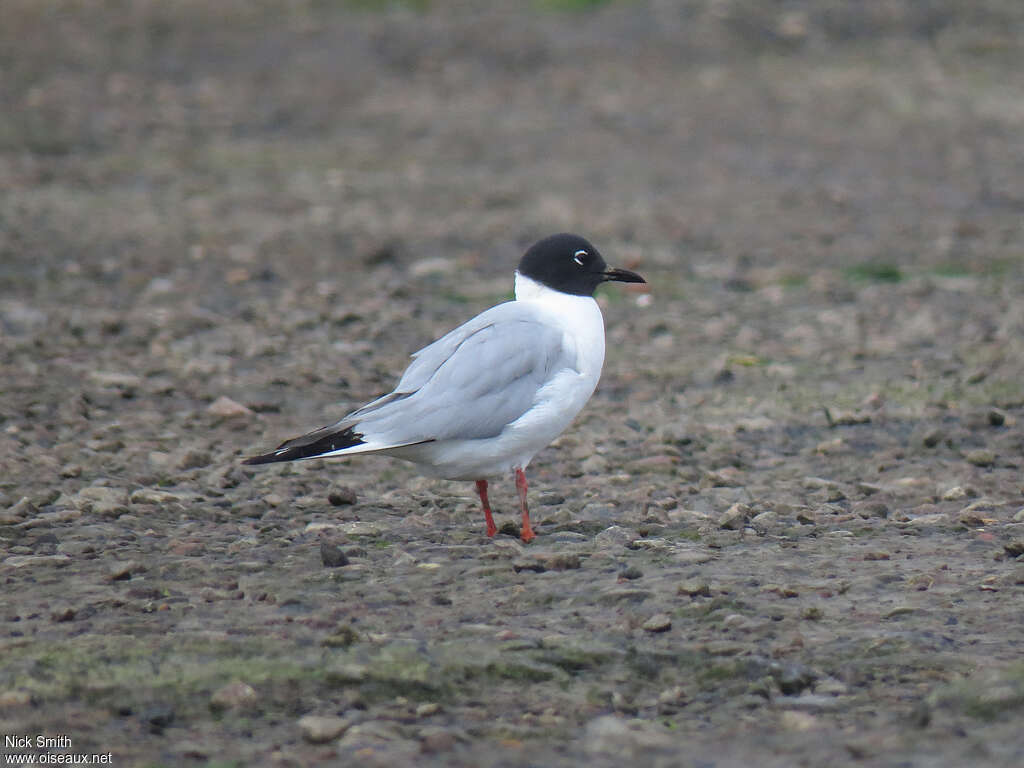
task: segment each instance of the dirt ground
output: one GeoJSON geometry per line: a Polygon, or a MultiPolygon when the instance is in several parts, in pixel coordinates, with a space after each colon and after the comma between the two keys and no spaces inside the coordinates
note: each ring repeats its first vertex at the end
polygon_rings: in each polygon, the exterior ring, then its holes
{"type": "MultiPolygon", "coordinates": [[[[752,0],[331,3],[4,0],[0,45],[0,735],[63,738],[53,754],[106,754],[115,766],[575,766],[1011,766],[1024,765],[1024,300],[1024,6],[1015,0],[757,3],[752,0]],[[566,229],[588,236],[612,263],[644,273],[653,290],[601,289],[609,343],[602,384],[576,423],[529,468],[537,540],[518,542],[513,478],[490,478],[500,535],[488,540],[471,484],[420,479],[412,466],[380,457],[243,468],[240,459],[333,419],[392,386],[412,351],[508,295],[520,252],[539,236],[566,229]]],[[[37,754],[15,740],[7,755],[37,754]]]]}

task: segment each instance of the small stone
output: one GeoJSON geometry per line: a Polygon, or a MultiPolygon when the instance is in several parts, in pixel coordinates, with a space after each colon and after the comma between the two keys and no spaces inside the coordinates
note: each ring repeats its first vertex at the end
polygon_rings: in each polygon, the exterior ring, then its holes
{"type": "Polygon", "coordinates": [[[210,708],[215,711],[236,710],[248,710],[254,708],[259,699],[257,692],[247,683],[240,681],[236,681],[220,688],[212,694],[209,704],[210,708]]]}
{"type": "Polygon", "coordinates": [[[1011,557],[1018,557],[1024,554],[1024,539],[1016,539],[1004,545],[1004,549],[1007,555],[1011,557]]]}
{"type": "Polygon", "coordinates": [[[334,543],[325,540],[321,541],[320,552],[322,563],[325,567],[333,568],[342,567],[348,564],[348,559],[341,547],[334,543]]]}
{"type": "Polygon", "coordinates": [[[605,473],[608,468],[608,461],[602,456],[595,454],[590,456],[581,463],[580,467],[585,474],[595,474],[599,475],[605,473]]]}
{"type": "Polygon", "coordinates": [[[602,549],[613,549],[630,545],[640,537],[635,530],[616,525],[607,528],[596,535],[594,541],[596,546],[602,549]]]}
{"type": "Polygon", "coordinates": [[[170,453],[161,451],[152,451],[147,454],[147,459],[150,465],[155,469],[164,470],[169,468],[173,462],[173,458],[170,453]]]}
{"type": "Polygon", "coordinates": [[[450,731],[441,729],[422,734],[420,744],[420,751],[424,754],[437,754],[445,752],[449,752],[455,748],[458,740],[455,734],[450,731]]]}
{"type": "Polygon", "coordinates": [[[31,704],[31,693],[21,690],[7,690],[0,693],[0,710],[17,707],[26,706],[31,704]]]}
{"type": "Polygon", "coordinates": [[[181,501],[181,497],[175,493],[149,488],[143,488],[132,492],[129,499],[132,504],[141,504],[166,505],[172,503],[181,501]]]}
{"type": "Polygon", "coordinates": [[[51,619],[55,622],[68,622],[74,620],[76,613],[74,608],[70,606],[61,606],[51,611],[51,619]]]}
{"type": "Polygon", "coordinates": [[[875,501],[865,501],[859,502],[853,505],[851,511],[864,519],[879,518],[885,519],[889,513],[889,509],[888,505],[881,501],[873,500],[875,501]]]}
{"type": "Polygon", "coordinates": [[[739,530],[743,528],[751,516],[751,509],[747,504],[737,503],[731,506],[719,517],[718,522],[719,527],[723,529],[734,530],[739,530]]]}
{"type": "Polygon", "coordinates": [[[346,487],[336,487],[329,491],[328,496],[328,500],[331,505],[336,507],[355,504],[357,500],[357,494],[353,489],[346,487]]]}
{"type": "Polygon", "coordinates": [[[698,579],[690,579],[680,583],[677,588],[677,592],[683,595],[687,595],[691,597],[709,597],[711,593],[709,583],[698,579]]]}
{"type": "Polygon", "coordinates": [[[831,503],[841,501],[846,499],[846,494],[841,489],[836,487],[837,488],[830,488],[825,490],[825,501],[831,503]]]}
{"type": "MultiPolygon", "coordinates": [[[[635,757],[654,751],[675,752],[679,747],[673,736],[655,728],[653,724],[647,725],[637,720],[629,720],[616,715],[603,715],[587,723],[582,740],[584,750],[591,755],[607,755],[620,762],[623,756],[635,757]]],[[[639,760],[639,764],[644,764],[645,760],[639,760]]]]}
{"type": "Polygon", "coordinates": [[[664,690],[657,696],[657,706],[659,714],[671,714],[676,712],[680,708],[688,703],[689,699],[683,686],[675,686],[664,690]]]}
{"type": "Polygon", "coordinates": [[[352,536],[365,536],[374,537],[383,535],[386,530],[383,526],[372,521],[350,521],[339,525],[338,529],[347,535],[352,536]]]}
{"type": "Polygon", "coordinates": [[[814,715],[796,710],[785,710],[780,717],[780,725],[785,729],[791,731],[802,732],[812,730],[818,726],[818,719],[814,715]]]}
{"type": "Polygon", "coordinates": [[[756,515],[750,520],[750,524],[760,533],[765,533],[778,523],[778,514],[773,510],[767,510],[756,515]]]}
{"type": "Polygon", "coordinates": [[[98,486],[90,486],[80,490],[72,500],[75,505],[83,512],[107,518],[116,518],[130,511],[128,504],[128,495],[125,490],[117,488],[98,486]]]}
{"type": "Polygon", "coordinates": [[[206,409],[209,414],[223,418],[228,418],[253,415],[253,411],[244,405],[226,396],[222,395],[212,402],[206,409]]]}
{"type": "Polygon", "coordinates": [[[322,744],[332,741],[340,736],[350,728],[352,723],[349,719],[335,716],[306,715],[297,722],[304,739],[312,744],[322,744]]]}
{"type": "Polygon", "coordinates": [[[1012,520],[1017,523],[1024,522],[1024,507],[1015,513],[1012,520]]]}
{"type": "Polygon", "coordinates": [[[359,640],[358,633],[350,626],[340,626],[337,631],[323,640],[321,644],[326,647],[339,648],[348,648],[359,640]]]}
{"type": "Polygon", "coordinates": [[[996,513],[994,505],[990,502],[986,500],[981,500],[964,507],[960,512],[958,518],[961,524],[970,527],[980,527],[985,525],[996,513]]]}
{"type": "Polygon", "coordinates": [[[993,407],[986,414],[989,425],[996,427],[1003,426],[1006,422],[1006,414],[1002,411],[993,407]]]}
{"type": "Polygon", "coordinates": [[[817,453],[826,454],[832,454],[840,452],[845,449],[845,444],[842,438],[837,438],[830,440],[822,441],[816,445],[815,450],[817,453]]]}
{"type": "Polygon", "coordinates": [[[882,491],[882,487],[876,484],[860,481],[855,484],[856,490],[864,496],[870,496],[882,491]]]}
{"type": "Polygon", "coordinates": [[[20,521],[31,517],[35,517],[38,513],[38,509],[28,496],[24,496],[6,510],[4,516],[4,524],[15,524],[20,521]]]}
{"type": "Polygon", "coordinates": [[[640,627],[645,631],[655,633],[659,633],[667,631],[672,628],[672,621],[670,616],[664,613],[660,613],[652,616],[645,621],[640,627]]]}
{"type": "Polygon", "coordinates": [[[77,464],[70,463],[63,466],[60,471],[61,478],[76,478],[81,476],[83,472],[82,466],[77,464]]]}
{"type": "Polygon", "coordinates": [[[434,715],[440,712],[441,708],[439,704],[435,702],[426,702],[417,706],[415,712],[416,716],[422,718],[434,715]]]}
{"type": "Polygon", "coordinates": [[[140,387],[142,380],[139,376],[132,374],[114,372],[92,371],[88,377],[94,383],[102,387],[114,388],[126,391],[131,391],[140,387]]]}
{"type": "Polygon", "coordinates": [[[925,447],[932,448],[936,446],[943,441],[946,435],[945,431],[938,427],[934,427],[925,432],[925,433],[921,439],[922,443],[925,447]]]}
{"type": "Polygon", "coordinates": [[[996,459],[996,455],[993,451],[986,449],[973,449],[965,454],[965,460],[972,465],[980,467],[989,467],[995,464],[996,459]]]}
{"type": "Polygon", "coordinates": [[[212,459],[211,455],[208,451],[192,448],[184,451],[180,456],[178,463],[178,468],[184,470],[206,467],[211,463],[212,459]]]}
{"type": "Polygon", "coordinates": [[[946,501],[959,501],[976,495],[976,492],[972,489],[957,485],[950,488],[942,494],[942,499],[946,501]]]}
{"type": "Polygon", "coordinates": [[[943,513],[934,513],[930,514],[925,514],[912,518],[909,522],[911,525],[925,527],[945,524],[949,522],[949,517],[943,513]]]}
{"type": "Polygon", "coordinates": [[[131,579],[132,572],[140,570],[139,564],[132,560],[127,560],[123,561],[117,561],[110,564],[107,571],[109,581],[119,581],[131,579]]]}

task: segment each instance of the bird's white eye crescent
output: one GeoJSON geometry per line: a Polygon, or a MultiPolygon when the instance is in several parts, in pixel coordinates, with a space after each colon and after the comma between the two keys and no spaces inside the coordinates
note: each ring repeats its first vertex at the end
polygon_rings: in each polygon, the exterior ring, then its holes
{"type": "Polygon", "coordinates": [[[584,250],[579,250],[574,253],[573,261],[582,267],[584,263],[583,259],[589,254],[584,250]]]}

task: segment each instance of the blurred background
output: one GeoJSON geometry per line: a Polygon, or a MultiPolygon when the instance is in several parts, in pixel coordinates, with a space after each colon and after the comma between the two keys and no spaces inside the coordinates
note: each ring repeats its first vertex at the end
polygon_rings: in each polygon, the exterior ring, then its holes
{"type": "Polygon", "coordinates": [[[275,278],[338,278],[371,262],[444,260],[488,274],[504,274],[525,245],[551,230],[580,230],[616,260],[643,260],[670,274],[714,271],[757,282],[763,269],[797,283],[825,265],[885,279],[909,268],[956,274],[1008,269],[1021,258],[1024,84],[1018,73],[1024,11],[1014,0],[885,0],[881,2],[704,0],[660,1],[538,0],[528,3],[434,2],[199,2],[7,0],[0,37],[1,288],[25,296],[58,294],[88,305],[93,281],[107,285],[102,302],[121,306],[184,284],[211,305],[270,288],[275,278]]]}

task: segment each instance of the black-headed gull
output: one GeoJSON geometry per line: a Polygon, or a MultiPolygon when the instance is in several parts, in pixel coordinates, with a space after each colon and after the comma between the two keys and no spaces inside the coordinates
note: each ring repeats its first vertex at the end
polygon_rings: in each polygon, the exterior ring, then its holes
{"type": "Polygon", "coordinates": [[[285,442],[274,451],[244,460],[248,464],[346,456],[362,453],[381,453],[418,464],[427,475],[456,480],[475,480],[490,537],[497,533],[487,497],[487,476],[514,471],[522,515],[521,540],[528,542],[535,537],[529,518],[525,469],[535,455],[566,429],[594,392],[602,369],[605,351],[603,316],[592,294],[602,282],[645,283],[641,276],[625,269],[609,269],[598,250],[583,237],[562,233],[543,238],[526,251],[515,274],[515,300],[494,306],[412,355],[413,359],[394,391],[362,407],[333,424],[285,442]]]}

